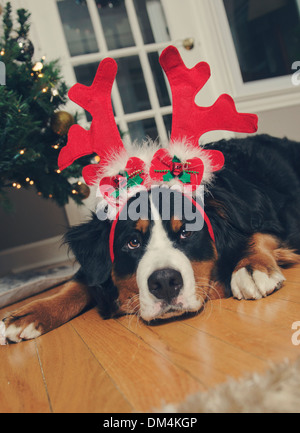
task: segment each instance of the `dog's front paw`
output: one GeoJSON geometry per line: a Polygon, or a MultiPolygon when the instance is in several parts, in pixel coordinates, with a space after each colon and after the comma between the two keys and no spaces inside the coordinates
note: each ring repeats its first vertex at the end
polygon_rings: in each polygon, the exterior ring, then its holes
{"type": "Polygon", "coordinates": [[[281,287],[285,279],[280,270],[275,270],[271,272],[265,272],[258,270],[249,270],[245,267],[243,267],[234,272],[233,272],[231,280],[231,289],[234,297],[238,299],[259,299],[265,297],[281,287]]]}
{"type": "Polygon", "coordinates": [[[46,309],[41,301],[35,301],[8,314],[3,320],[1,328],[2,330],[2,344],[9,343],[16,343],[35,338],[46,332],[50,327],[51,319],[46,309]]]}

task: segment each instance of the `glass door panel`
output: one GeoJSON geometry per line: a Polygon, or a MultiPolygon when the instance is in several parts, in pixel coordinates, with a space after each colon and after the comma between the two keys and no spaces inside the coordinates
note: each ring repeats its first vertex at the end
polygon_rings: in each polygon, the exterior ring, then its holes
{"type": "Polygon", "coordinates": [[[167,106],[171,105],[171,102],[163,71],[159,63],[159,56],[157,52],[153,52],[148,54],[149,61],[153,75],[154,80],[157,94],[159,101],[160,106],[167,106]]]}
{"type": "MultiPolygon", "coordinates": [[[[130,136],[131,141],[144,139],[148,136],[155,140],[158,136],[165,142],[170,132],[165,128],[170,126],[166,120],[172,111],[169,89],[165,77],[159,64],[159,55],[165,44],[166,47],[170,39],[168,27],[161,0],[120,0],[116,1],[92,0],[56,0],[58,9],[70,55],[70,61],[75,73],[77,82],[87,85],[91,84],[100,61],[106,57],[113,57],[118,65],[118,71],[112,94],[113,107],[120,130],[130,136]]],[[[91,116],[85,112],[87,121],[91,121],[91,116]]]]}
{"type": "Polygon", "coordinates": [[[93,62],[95,63],[90,63],[82,65],[76,66],[74,68],[75,73],[77,81],[78,82],[87,86],[90,86],[92,83],[94,75],[95,76],[99,63],[97,62],[93,62]]]}
{"type": "Polygon", "coordinates": [[[293,62],[299,59],[300,51],[300,25],[299,0],[223,0],[234,43],[238,58],[243,81],[247,82],[281,76],[288,75],[292,73],[291,67],[293,62]]]}
{"type": "Polygon", "coordinates": [[[131,137],[135,137],[135,141],[136,140],[141,143],[148,137],[154,141],[158,138],[158,134],[155,120],[154,118],[150,118],[128,123],[128,131],[131,137]]]}
{"type": "Polygon", "coordinates": [[[163,116],[163,119],[167,133],[168,137],[171,135],[172,121],[172,115],[170,114],[163,116]]]}
{"type": "Polygon", "coordinates": [[[90,16],[86,7],[84,4],[78,4],[73,0],[58,0],[57,4],[66,40],[69,50],[71,56],[74,56],[98,52],[99,48],[96,39],[90,16]]]}
{"type": "Polygon", "coordinates": [[[134,4],[136,11],[139,23],[140,28],[143,38],[145,44],[169,41],[170,39],[166,20],[162,5],[160,0],[134,0],[134,4]]]}
{"type": "Polygon", "coordinates": [[[143,111],[151,109],[151,106],[147,89],[139,57],[137,56],[132,56],[128,57],[117,59],[118,69],[116,80],[122,101],[124,112],[125,114],[143,111]]]}
{"type": "Polygon", "coordinates": [[[128,16],[124,2],[120,2],[117,7],[99,7],[99,4],[97,5],[98,11],[102,26],[108,50],[119,49],[121,48],[134,46],[135,44],[130,25],[128,18],[128,16]]]}

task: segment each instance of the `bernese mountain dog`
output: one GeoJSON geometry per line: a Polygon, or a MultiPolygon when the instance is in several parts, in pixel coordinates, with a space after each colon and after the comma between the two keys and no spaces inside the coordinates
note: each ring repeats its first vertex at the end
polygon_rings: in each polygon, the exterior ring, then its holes
{"type": "MultiPolygon", "coordinates": [[[[204,195],[205,216],[199,229],[190,230],[191,217],[184,214],[179,215],[174,204],[169,204],[170,215],[163,219],[161,205],[155,205],[151,192],[147,192],[148,212],[140,219],[120,218],[115,227],[113,249],[114,259],[112,263],[109,251],[109,240],[112,222],[108,220],[101,221],[94,213],[89,221],[70,229],[64,237],[81,267],[72,280],[53,296],[32,302],[8,314],[4,320],[7,340],[12,343],[34,338],[65,323],[89,307],[97,304],[103,320],[126,314],[134,314],[150,324],[158,320],[171,318],[185,314],[200,312],[206,300],[232,296],[238,299],[250,299],[255,300],[265,297],[281,287],[285,279],[279,267],[300,263],[300,144],[289,140],[276,138],[266,135],[258,135],[240,139],[223,140],[204,147],[219,150],[224,154],[226,163],[223,169],[217,172],[212,183],[204,195]]],[[[141,194],[139,193],[129,201],[133,203],[141,194]]]]}

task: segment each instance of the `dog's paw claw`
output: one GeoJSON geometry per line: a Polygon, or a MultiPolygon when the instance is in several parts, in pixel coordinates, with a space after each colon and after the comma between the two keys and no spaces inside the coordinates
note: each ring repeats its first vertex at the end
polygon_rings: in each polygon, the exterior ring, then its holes
{"type": "Polygon", "coordinates": [[[267,296],[273,292],[281,287],[285,279],[285,278],[280,271],[274,271],[268,275],[268,273],[257,270],[255,270],[251,273],[244,267],[233,273],[231,281],[231,289],[234,297],[238,299],[259,299],[267,296]]]}
{"type": "Polygon", "coordinates": [[[5,345],[7,344],[6,337],[6,329],[4,321],[0,321],[0,345],[5,345]]]}
{"type": "Polygon", "coordinates": [[[7,314],[5,318],[0,323],[1,344],[14,343],[18,343],[22,341],[31,339],[36,338],[42,334],[45,327],[43,323],[43,318],[45,321],[45,314],[41,315],[43,311],[39,303],[35,302],[24,306],[19,309],[7,314]]]}
{"type": "Polygon", "coordinates": [[[41,332],[37,329],[36,328],[34,323],[26,324],[28,323],[18,326],[14,323],[12,323],[7,325],[4,336],[5,340],[5,345],[7,342],[18,343],[24,340],[27,340],[36,338],[41,335],[41,332]]]}

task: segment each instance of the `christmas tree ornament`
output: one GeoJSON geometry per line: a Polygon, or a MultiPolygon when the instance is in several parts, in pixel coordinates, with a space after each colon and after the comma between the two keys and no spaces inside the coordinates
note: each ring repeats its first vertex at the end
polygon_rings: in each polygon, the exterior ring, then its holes
{"type": "Polygon", "coordinates": [[[54,97],[59,96],[59,90],[58,92],[57,88],[51,88],[51,93],[53,98],[54,97]]]}
{"type": "Polygon", "coordinates": [[[19,48],[19,53],[16,59],[23,62],[28,61],[30,61],[34,53],[34,47],[32,43],[27,37],[19,36],[15,41],[17,44],[19,48]]]}
{"type": "Polygon", "coordinates": [[[58,89],[54,86],[52,87],[51,88],[51,95],[50,102],[52,103],[54,98],[57,97],[59,97],[62,101],[62,97],[61,99],[58,89]]]}
{"type": "Polygon", "coordinates": [[[73,116],[69,113],[65,111],[58,111],[53,114],[53,115],[51,119],[51,123],[50,124],[53,131],[54,132],[59,135],[62,136],[67,134],[70,128],[75,122],[75,120],[73,116]]]}
{"type": "Polygon", "coordinates": [[[78,194],[84,199],[88,198],[90,194],[90,188],[85,184],[79,181],[77,183],[73,184],[73,189],[74,193],[78,194]]]}
{"type": "Polygon", "coordinates": [[[111,101],[111,90],[117,71],[117,64],[113,59],[107,58],[101,61],[92,85],[88,87],[78,83],[69,90],[70,99],[91,113],[92,119],[90,130],[86,130],[78,125],[73,125],[69,131],[67,145],[60,152],[58,160],[59,169],[63,170],[79,158],[96,153],[100,158],[100,163],[86,166],[82,173],[86,183],[99,186],[99,208],[106,209],[107,217],[112,220],[109,245],[112,263],[114,260],[114,253],[113,249],[115,228],[124,204],[139,191],[148,190],[154,186],[162,186],[172,188],[186,186],[190,188],[187,196],[201,213],[214,242],[214,235],[211,224],[203,208],[196,199],[199,186],[208,187],[213,179],[215,171],[221,170],[224,164],[224,155],[219,151],[206,149],[198,144],[200,137],[207,132],[217,130],[225,130],[237,132],[252,133],[257,132],[257,116],[253,114],[238,113],[232,98],[226,94],[221,95],[211,107],[200,107],[195,102],[195,97],[210,78],[210,66],[202,61],[190,69],[185,66],[178,50],[173,46],[169,46],[161,54],[160,63],[168,79],[172,93],[173,108],[171,137],[168,146],[164,148],[152,142],[147,142],[142,145],[135,144],[125,149],[115,121],[111,101]]]}

